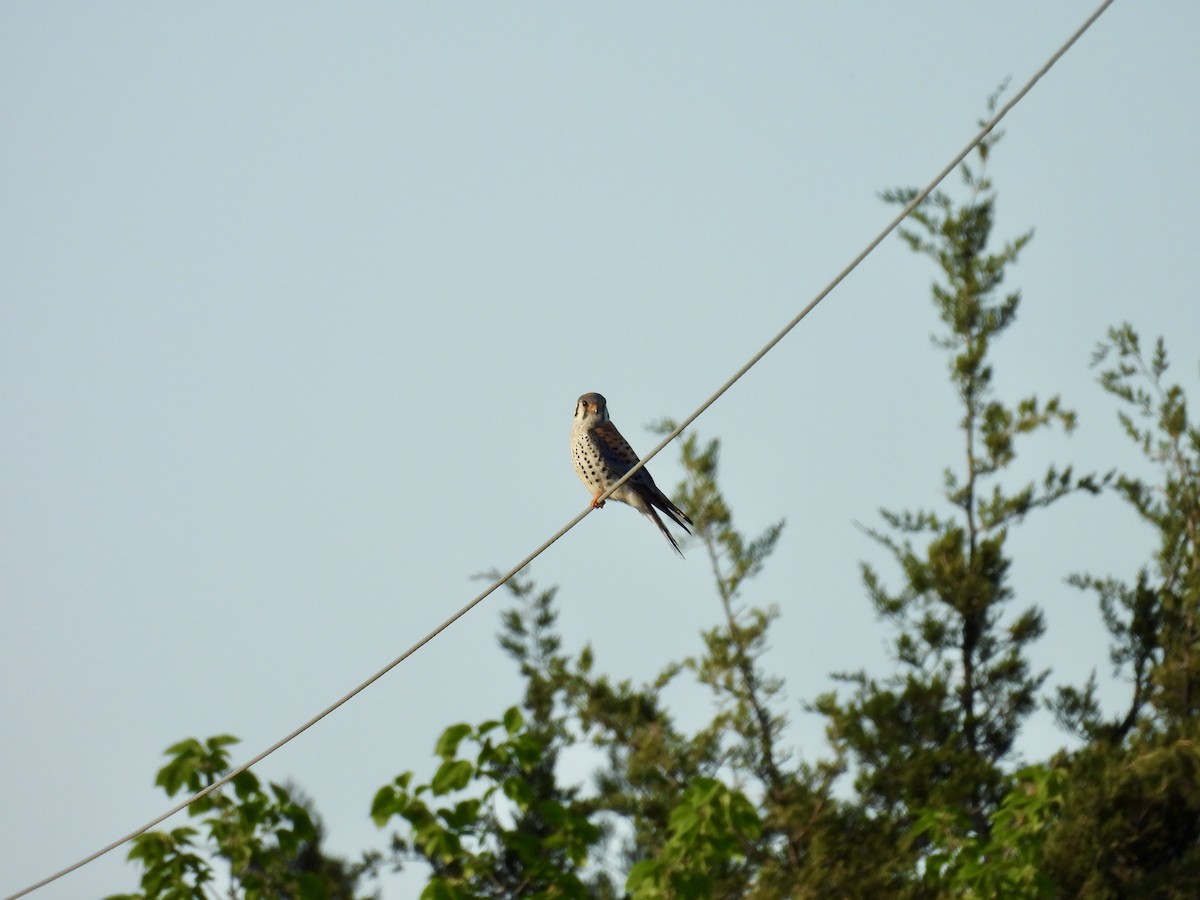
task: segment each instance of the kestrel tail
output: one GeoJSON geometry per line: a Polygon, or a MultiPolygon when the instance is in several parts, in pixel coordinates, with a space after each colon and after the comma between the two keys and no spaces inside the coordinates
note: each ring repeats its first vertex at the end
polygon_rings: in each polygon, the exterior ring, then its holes
{"type": "MultiPolygon", "coordinates": [[[[605,397],[595,392],[582,395],[577,401],[572,431],[572,452],[575,472],[592,494],[594,507],[602,506],[598,498],[630,470],[640,459],[610,420],[605,397]]],[[[658,515],[658,509],[689,535],[692,522],[655,484],[649,472],[644,467],[611,495],[611,499],[630,505],[650,518],[682,558],[682,553],[677,542],[658,515]]]]}

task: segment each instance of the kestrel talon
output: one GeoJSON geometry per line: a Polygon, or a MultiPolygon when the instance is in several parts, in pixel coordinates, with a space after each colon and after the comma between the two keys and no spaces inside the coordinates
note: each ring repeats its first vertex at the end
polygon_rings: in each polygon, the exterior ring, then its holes
{"type": "MultiPolygon", "coordinates": [[[[575,471],[593,496],[592,506],[598,508],[604,504],[598,499],[613,484],[626,474],[640,459],[610,420],[605,397],[595,392],[582,395],[577,401],[572,430],[572,453],[575,471]]],[[[630,505],[651,519],[681,557],[682,553],[676,540],[668,530],[656,511],[660,510],[672,521],[689,534],[692,521],[665,495],[658,489],[647,468],[643,468],[611,495],[611,499],[630,505]]]]}

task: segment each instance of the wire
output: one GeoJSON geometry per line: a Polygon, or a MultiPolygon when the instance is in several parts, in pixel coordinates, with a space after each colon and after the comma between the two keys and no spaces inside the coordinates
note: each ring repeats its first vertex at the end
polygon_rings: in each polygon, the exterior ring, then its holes
{"type": "MultiPolygon", "coordinates": [[[[958,166],[1116,0],[1105,0],[1015,94],[993,116],[955,157],[887,224],[885,228],[788,323],[692,413],[675,427],[663,440],[597,499],[597,504],[608,498],[687,428],[769,352],[895,230],[904,219],[958,166]]],[[[468,603],[389,663],[293,731],[216,781],[143,825],[74,863],[9,896],[4,900],[16,900],[80,868],[142,834],[221,787],[297,737],[362,692],[446,630],[519,572],[591,513],[595,507],[589,505],[537,548],[468,603]]]]}

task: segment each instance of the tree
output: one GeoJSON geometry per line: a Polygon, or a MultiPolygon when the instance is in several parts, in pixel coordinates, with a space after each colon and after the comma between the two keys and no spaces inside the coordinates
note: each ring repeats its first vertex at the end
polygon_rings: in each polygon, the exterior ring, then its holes
{"type": "MultiPolygon", "coordinates": [[[[781,686],[761,670],[758,660],[765,646],[766,631],[778,612],[740,605],[737,600],[745,583],[760,571],[782,531],[783,523],[774,524],[756,539],[747,541],[733,526],[731,510],[716,485],[720,443],[714,440],[704,448],[693,434],[682,443],[682,462],[687,477],[673,495],[694,523],[693,532],[708,556],[722,612],[722,624],[703,633],[703,655],[666,665],[655,681],[635,691],[626,681],[614,686],[605,677],[592,675],[590,653],[582,659],[572,688],[582,726],[608,755],[608,766],[599,779],[600,802],[619,815],[631,816],[636,827],[634,843],[627,850],[627,860],[639,872],[649,872],[666,847],[678,847],[685,834],[699,841],[733,839],[717,830],[680,831],[680,815],[690,822],[722,823],[745,831],[739,853],[714,853],[712,845],[692,846],[679,855],[679,863],[707,858],[705,883],[725,896],[737,896],[752,879],[749,874],[761,852],[748,837],[751,830],[760,838],[758,822],[735,813],[751,809],[740,791],[731,795],[716,787],[718,778],[752,783],[754,790],[782,800],[790,782],[777,741],[785,719],[770,707],[781,686]],[[661,690],[686,671],[713,692],[717,708],[712,721],[691,735],[679,732],[662,704],[661,690]],[[706,814],[698,807],[712,805],[706,814]]],[[[696,870],[685,874],[676,864],[672,876],[677,883],[689,883],[696,870]]],[[[675,428],[669,420],[656,426],[661,432],[675,428]]],[[[779,833],[768,825],[767,834],[779,833]]]]}
{"type": "Polygon", "coordinates": [[[556,616],[553,607],[554,589],[537,593],[531,580],[512,579],[507,586],[519,603],[504,614],[501,645],[518,663],[527,684],[522,709],[511,707],[501,718],[473,726],[463,723],[446,728],[436,747],[441,764],[429,783],[412,787],[413,772],[405,772],[377,793],[370,814],[381,828],[398,818],[405,829],[392,837],[397,861],[422,860],[433,873],[422,897],[428,900],[465,900],[469,898],[559,897],[572,898],[613,896],[604,872],[588,876],[584,871],[590,852],[603,837],[591,805],[578,799],[579,788],[560,785],[556,772],[559,749],[572,738],[561,700],[566,659],[559,652],[559,640],[553,629],[556,616]],[[464,743],[472,750],[462,754],[464,743]]]}
{"type": "MultiPolygon", "coordinates": [[[[187,815],[200,821],[207,833],[207,852],[199,852],[200,829],[185,826],[166,831],[151,831],[134,839],[128,857],[142,864],[141,893],[113,895],[106,900],[207,900],[220,895],[214,861],[223,861],[227,868],[228,896],[255,900],[271,898],[354,900],[360,880],[372,872],[376,859],[370,853],[355,865],[322,852],[323,829],[307,802],[286,787],[270,782],[265,790],[256,775],[249,771],[240,773],[228,784],[190,805],[187,815]]],[[[159,772],[155,781],[171,798],[182,792],[192,794],[212,784],[230,768],[228,750],[238,739],[223,734],[202,742],[189,738],[166,749],[170,760],[159,772]]]]}
{"type": "Polygon", "coordinates": [[[873,829],[859,811],[832,798],[832,782],[841,769],[836,762],[807,766],[793,763],[781,737],[787,720],[777,706],[781,683],[761,667],[768,629],[778,612],[743,603],[742,593],[773,551],[783,526],[779,522],[750,540],[734,527],[731,509],[716,484],[720,443],[691,437],[681,447],[686,478],[675,494],[695,524],[695,536],[710,559],[722,623],[704,632],[702,654],[667,666],[651,683],[637,687],[596,672],[594,653],[586,646],[573,661],[561,653],[554,627],[553,590],[538,592],[531,581],[518,580],[508,585],[519,605],[505,613],[501,645],[517,661],[526,682],[523,716],[514,708],[500,721],[450,727],[437,746],[442,763],[430,783],[413,788],[410,772],[379,793],[372,811],[379,823],[398,817],[407,828],[394,839],[398,850],[431,865],[428,897],[539,896],[618,897],[620,881],[633,897],[769,897],[874,896],[888,880],[861,851],[873,829]],[[678,729],[662,698],[664,688],[687,673],[712,690],[715,700],[712,720],[690,733],[678,729]],[[607,759],[591,791],[559,785],[554,772],[559,748],[587,740],[607,759]],[[615,845],[626,871],[608,871],[597,865],[604,844],[615,845]],[[474,746],[464,755],[458,746],[467,740],[474,746]]]}
{"type": "Polygon", "coordinates": [[[1138,418],[1123,410],[1117,415],[1124,429],[1160,473],[1158,485],[1123,474],[1116,479],[1116,491],[1159,533],[1160,543],[1153,565],[1141,568],[1133,586],[1112,577],[1072,575],[1069,582],[1097,594],[1103,619],[1113,638],[1110,655],[1115,670],[1132,684],[1128,706],[1114,718],[1102,714],[1094,672],[1084,688],[1060,687],[1052,706],[1064,728],[1086,741],[1081,748],[1019,772],[994,818],[992,835],[960,837],[945,813],[927,813],[917,828],[934,846],[926,856],[927,871],[954,897],[993,896],[1111,898],[1129,897],[1188,898],[1200,894],[1200,758],[1194,702],[1197,607],[1200,603],[1200,429],[1189,422],[1183,388],[1162,383],[1168,367],[1165,343],[1160,339],[1148,361],[1135,331],[1127,324],[1109,331],[1109,340],[1099,346],[1093,362],[1097,365],[1115,356],[1116,363],[1101,373],[1101,386],[1135,410],[1138,418]]]}
{"type": "MultiPolygon", "coordinates": [[[[581,726],[609,759],[597,782],[597,804],[633,828],[624,859],[631,868],[626,886],[635,897],[694,896],[774,898],[877,897],[885,894],[896,876],[876,863],[890,838],[856,804],[836,798],[832,788],[843,767],[840,758],[799,763],[785,737],[787,717],[780,707],[782,682],[763,666],[770,625],[778,616],[777,606],[748,603],[746,592],[777,546],[784,522],[777,522],[752,539],[736,528],[732,508],[718,486],[720,443],[689,436],[680,446],[685,479],[672,494],[694,523],[694,537],[708,558],[720,611],[719,624],[702,632],[702,653],[665,667],[653,682],[638,688],[594,674],[590,650],[582,653],[571,689],[581,726]],[[711,691],[714,702],[712,719],[690,734],[678,729],[661,699],[664,687],[687,673],[711,691]]],[[[663,422],[658,430],[672,430],[673,423],[663,422]]]]}
{"type": "MultiPolygon", "coordinates": [[[[873,566],[863,565],[863,578],[877,615],[896,630],[892,651],[900,671],[879,680],[860,670],[835,676],[852,690],[845,700],[830,692],[817,700],[816,708],[828,716],[830,739],[852,761],[860,803],[899,837],[889,865],[908,874],[912,892],[922,893],[917,864],[928,848],[923,831],[911,836],[913,825],[931,813],[941,815],[956,842],[988,839],[1008,785],[1005,769],[1025,718],[1035,709],[1046,672],[1032,672],[1025,651],[1044,631],[1043,617],[1035,606],[1011,614],[1010,559],[1005,548],[1008,530],[1030,512],[1051,505],[1075,490],[1098,491],[1098,480],[1049,467],[1042,481],[1011,488],[1002,477],[1015,458],[1019,437],[1057,423],[1070,432],[1076,417],[1055,396],[1043,403],[1033,395],[1010,404],[994,397],[990,349],[1015,321],[1021,299],[1019,291],[999,292],[1008,270],[1033,235],[1029,231],[989,253],[996,195],[985,171],[988,158],[1000,136],[994,133],[979,147],[979,168],[961,167],[968,197],[961,204],[939,191],[911,214],[916,226],[900,232],[910,247],[936,262],[941,278],[932,285],[933,301],[944,330],[933,339],[948,356],[950,378],[961,409],[962,450],[959,465],[944,470],[944,498],[948,511],[880,512],[887,528],[867,532],[894,556],[904,580],[900,589],[888,589],[873,566]]],[[[884,200],[905,205],[917,194],[912,188],[886,192],[884,200]]]]}
{"type": "Polygon", "coordinates": [[[1189,419],[1183,387],[1163,383],[1168,369],[1166,346],[1160,337],[1150,358],[1143,353],[1137,333],[1127,324],[1109,331],[1109,340],[1099,346],[1093,364],[1113,362],[1100,376],[1101,385],[1130,409],[1119,412],[1120,424],[1159,473],[1157,485],[1124,474],[1115,481],[1118,493],[1158,533],[1159,545],[1152,565],[1142,567],[1132,585],[1110,576],[1075,575],[1071,582],[1095,593],[1113,642],[1110,656],[1115,670],[1132,684],[1128,705],[1117,717],[1107,718],[1100,709],[1095,674],[1084,688],[1061,687],[1054,707],[1062,723],[1089,742],[1070,758],[1069,779],[1060,820],[1047,834],[1046,863],[1064,889],[1076,896],[1102,898],[1133,896],[1184,898],[1200,894],[1200,610],[1200,427],[1189,419]]]}

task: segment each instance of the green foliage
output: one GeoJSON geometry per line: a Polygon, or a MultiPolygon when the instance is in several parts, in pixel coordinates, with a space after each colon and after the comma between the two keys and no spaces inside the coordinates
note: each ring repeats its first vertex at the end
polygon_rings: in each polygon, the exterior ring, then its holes
{"type": "Polygon", "coordinates": [[[579,806],[544,788],[545,736],[529,729],[515,706],[506,712],[504,722],[488,721],[474,728],[459,724],[446,730],[438,743],[439,767],[429,783],[412,787],[413,773],[405,773],[377,793],[371,808],[372,819],[382,828],[394,817],[407,822],[407,836],[397,837],[395,847],[427,862],[434,873],[422,897],[502,897],[518,891],[530,896],[586,896],[584,883],[577,873],[587,861],[589,848],[599,840],[600,830],[579,806]]]}
{"type": "MultiPolygon", "coordinates": [[[[142,864],[141,893],[116,895],[107,900],[199,900],[215,896],[214,860],[220,860],[227,866],[232,895],[251,900],[274,898],[353,898],[358,879],[372,868],[370,858],[355,866],[325,855],[320,849],[321,829],[303,800],[295,799],[287,788],[270,782],[265,789],[255,774],[247,771],[237,774],[228,785],[210,792],[187,807],[189,816],[200,819],[206,833],[207,853],[197,852],[201,830],[191,827],[149,832],[134,839],[128,857],[142,864]]],[[[169,762],[159,771],[155,782],[170,796],[195,793],[213,785],[229,768],[228,748],[238,740],[225,734],[203,741],[188,739],[168,747],[169,762]]]]}
{"type": "Polygon", "coordinates": [[[713,898],[720,872],[724,878],[739,877],[747,885],[754,877],[746,863],[761,832],[761,824],[754,806],[744,795],[712,777],[695,780],[685,791],[679,803],[671,813],[669,826],[670,836],[657,857],[641,861],[632,867],[625,886],[635,900],[682,897],[713,898]]]}
{"type": "Polygon", "coordinates": [[[1036,898],[1057,896],[1055,886],[1045,872],[1041,855],[1047,830],[1061,804],[1066,774],[1060,769],[1039,765],[1022,769],[1007,780],[1007,791],[997,808],[990,816],[987,833],[976,831],[961,813],[948,809],[928,810],[916,821],[910,839],[923,847],[924,879],[938,895],[969,900],[1004,897],[1036,898]]]}
{"type": "Polygon", "coordinates": [[[1069,784],[1059,822],[1046,836],[1046,864],[1062,888],[1074,896],[1104,898],[1135,896],[1182,898],[1200,894],[1200,637],[1200,428],[1189,420],[1184,388],[1163,383],[1169,366],[1165,344],[1160,338],[1148,359],[1135,330],[1127,324],[1112,329],[1095,354],[1094,364],[1111,363],[1100,375],[1100,384],[1125,405],[1117,418],[1157,473],[1157,484],[1124,474],[1116,479],[1116,490],[1157,533],[1160,542],[1152,564],[1140,568],[1132,585],[1111,576],[1076,575],[1071,582],[1097,594],[1103,619],[1112,636],[1111,660],[1115,670],[1132,684],[1126,711],[1112,719],[1101,712],[1094,675],[1083,688],[1061,687],[1054,708],[1062,723],[1089,742],[1071,757],[1069,784]]]}
{"type": "MultiPolygon", "coordinates": [[[[633,825],[633,838],[621,849],[628,865],[658,859],[667,846],[679,846],[671,824],[681,804],[695,806],[694,798],[683,799],[689,787],[726,771],[754,779],[760,788],[780,794],[795,776],[781,772],[777,742],[784,719],[769,707],[780,686],[759,667],[769,623],[778,613],[740,605],[737,599],[742,586],[759,571],[773,549],[782,525],[774,525],[758,538],[747,541],[733,525],[732,511],[715,484],[720,446],[715,440],[703,448],[693,435],[681,443],[686,480],[673,494],[695,524],[694,533],[709,554],[724,624],[703,633],[703,655],[666,665],[653,682],[640,688],[593,673],[590,647],[584,650],[572,671],[570,694],[580,728],[607,756],[608,764],[598,776],[596,805],[633,825]],[[717,708],[713,720],[689,734],[678,728],[662,703],[663,689],[687,672],[715,693],[717,708]]],[[[731,871],[711,870],[708,875],[715,889],[735,890],[738,880],[731,871]]],[[[670,430],[669,421],[656,427],[670,430]]]]}
{"type": "Polygon", "coordinates": [[[1114,640],[1111,658],[1116,669],[1132,678],[1133,693],[1127,713],[1118,721],[1103,721],[1095,701],[1093,683],[1083,689],[1061,688],[1056,709],[1065,725],[1084,735],[1123,738],[1147,714],[1155,719],[1158,728],[1169,728],[1192,721],[1200,710],[1200,544],[1200,426],[1190,421],[1183,387],[1163,383],[1168,367],[1166,346],[1160,337],[1149,360],[1142,352],[1138,335],[1129,324],[1109,330],[1109,341],[1099,345],[1093,361],[1096,366],[1114,357],[1114,364],[1099,375],[1102,387],[1134,410],[1118,412],[1119,423],[1159,473],[1161,483],[1152,485],[1139,478],[1122,475],[1116,481],[1117,492],[1159,533],[1159,547],[1153,567],[1142,567],[1132,586],[1111,577],[1073,576],[1072,583],[1097,593],[1103,618],[1114,640]]]}
{"type": "Polygon", "coordinates": [[[1193,724],[1184,738],[1161,734],[1137,734],[1123,746],[1102,741],[1085,747],[1073,755],[1068,773],[1069,784],[1058,819],[1045,835],[1045,869],[1066,896],[1114,900],[1126,897],[1149,897],[1179,900],[1200,896],[1200,749],[1193,724]]]}
{"type": "MultiPolygon", "coordinates": [[[[1035,708],[1046,673],[1031,671],[1026,652],[1045,630],[1041,612],[1034,607],[1010,613],[1008,529],[1033,510],[1050,505],[1075,490],[1098,492],[1103,481],[1050,466],[1042,480],[1009,488],[1001,477],[1015,460],[1019,438],[1057,423],[1070,432],[1076,420],[1056,396],[1044,402],[1032,395],[1009,404],[993,394],[992,344],[1014,323],[1021,301],[1018,291],[1000,292],[1008,269],[1031,238],[1029,231],[989,253],[996,196],[985,173],[987,158],[1000,136],[994,135],[980,148],[980,169],[962,168],[967,197],[962,203],[939,191],[911,214],[916,226],[900,232],[911,248],[936,262],[941,278],[932,285],[932,299],[944,329],[933,340],[947,355],[950,378],[960,405],[963,452],[959,465],[944,469],[946,513],[881,511],[888,530],[867,532],[893,555],[904,581],[899,590],[887,588],[873,566],[863,565],[863,579],[878,615],[896,630],[892,649],[899,671],[881,679],[859,670],[835,676],[852,689],[847,700],[828,692],[814,706],[828,717],[831,740],[854,762],[857,794],[867,810],[902,833],[924,822],[894,853],[894,868],[914,874],[936,821],[943,846],[987,847],[1005,795],[1004,763],[1011,757],[1022,723],[1035,708]]],[[[912,189],[885,193],[889,202],[906,203],[916,194],[912,189]]]]}
{"type": "Polygon", "coordinates": [[[517,660],[526,679],[525,713],[518,706],[507,709],[500,720],[489,720],[477,726],[459,723],[444,730],[435,747],[440,764],[428,783],[413,786],[414,774],[406,771],[378,792],[371,807],[372,819],[382,828],[397,820],[404,826],[392,839],[396,862],[419,860],[429,865],[431,875],[422,898],[559,897],[594,897],[605,879],[584,877],[583,870],[603,834],[591,807],[577,798],[578,789],[559,786],[556,773],[558,751],[568,733],[561,713],[565,659],[557,653],[559,642],[552,630],[556,616],[552,605],[554,590],[536,594],[532,582],[516,579],[508,585],[521,605],[505,613],[502,645],[517,660]]]}
{"type": "MultiPolygon", "coordinates": [[[[681,457],[686,477],[674,494],[695,524],[694,533],[706,550],[721,606],[723,624],[702,632],[705,654],[683,662],[715,696],[720,711],[713,728],[725,732],[723,758],[736,772],[754,776],[766,789],[781,789],[783,779],[778,741],[787,719],[770,708],[782,689],[782,681],[763,672],[760,661],[766,650],[767,629],[780,613],[775,605],[762,609],[743,604],[739,598],[744,584],[759,573],[780,538],[785,523],[777,522],[749,541],[734,527],[731,509],[716,483],[721,445],[714,439],[702,447],[694,433],[682,440],[681,457]]],[[[676,425],[668,419],[655,427],[663,433],[673,430],[676,425]]]]}
{"type": "MultiPolygon", "coordinates": [[[[878,897],[894,880],[872,860],[872,850],[894,839],[857,809],[833,797],[833,783],[842,770],[841,759],[798,764],[784,740],[787,719],[781,707],[782,682],[764,667],[770,625],[779,615],[776,605],[756,606],[745,600],[746,589],[776,548],[784,523],[773,524],[751,539],[735,527],[733,511],[718,485],[720,443],[689,436],[680,445],[685,479],[672,494],[695,523],[694,534],[708,558],[720,607],[720,624],[702,632],[702,653],[666,667],[654,683],[637,690],[624,683],[616,687],[580,668],[581,718],[611,761],[599,781],[599,804],[634,821],[636,835],[625,856],[631,867],[626,889],[638,896],[803,897],[878,897]],[[712,719],[690,734],[678,729],[662,706],[661,689],[687,672],[714,695],[712,719]]],[[[669,431],[674,425],[665,421],[656,427],[669,431]]]]}
{"type": "Polygon", "coordinates": [[[141,881],[142,893],[111,895],[107,900],[202,900],[207,897],[204,886],[214,879],[208,860],[194,852],[196,829],[181,827],[168,831],[151,832],[136,838],[128,854],[128,859],[140,861],[144,870],[141,881]]]}

